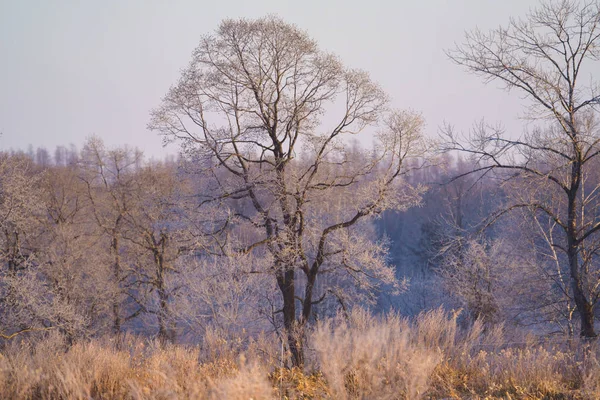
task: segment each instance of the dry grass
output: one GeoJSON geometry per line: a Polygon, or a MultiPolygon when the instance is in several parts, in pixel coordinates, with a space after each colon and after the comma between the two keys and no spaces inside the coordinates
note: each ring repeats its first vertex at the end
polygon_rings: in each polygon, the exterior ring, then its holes
{"type": "Polygon", "coordinates": [[[305,370],[283,368],[275,338],[260,338],[252,341],[226,339],[214,333],[207,335],[204,343],[195,347],[160,345],[156,342],[134,337],[96,340],[68,345],[58,336],[50,336],[38,341],[8,343],[0,353],[0,392],[2,398],[19,399],[348,399],[415,399],[419,398],[518,399],[600,399],[600,367],[597,344],[569,343],[541,344],[526,338],[508,345],[501,328],[485,331],[479,323],[466,330],[459,328],[454,317],[441,311],[433,311],[422,315],[412,321],[393,315],[378,319],[363,311],[356,311],[347,319],[335,319],[318,323],[307,339],[307,366],[305,370]]]}

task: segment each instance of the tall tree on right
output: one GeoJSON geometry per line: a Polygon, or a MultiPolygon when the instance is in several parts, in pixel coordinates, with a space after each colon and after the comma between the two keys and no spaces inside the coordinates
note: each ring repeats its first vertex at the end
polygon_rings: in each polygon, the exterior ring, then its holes
{"type": "Polygon", "coordinates": [[[597,124],[597,115],[600,98],[597,85],[589,75],[600,56],[600,6],[597,2],[564,0],[544,2],[522,19],[511,19],[507,26],[484,32],[477,30],[467,32],[465,42],[448,52],[449,58],[486,82],[500,82],[507,90],[520,92],[530,103],[528,117],[543,122],[545,126],[516,138],[505,136],[503,132],[482,126],[466,138],[457,136],[450,128],[444,132],[447,140],[446,149],[470,153],[478,163],[471,173],[502,172],[502,176],[514,183],[519,182],[521,188],[511,203],[494,217],[512,210],[520,209],[534,215],[545,215],[549,228],[559,227],[560,234],[552,237],[552,247],[561,253],[565,270],[569,275],[571,294],[581,321],[581,337],[594,337],[594,309],[600,295],[600,179],[597,172],[600,149],[600,135],[597,124]]]}

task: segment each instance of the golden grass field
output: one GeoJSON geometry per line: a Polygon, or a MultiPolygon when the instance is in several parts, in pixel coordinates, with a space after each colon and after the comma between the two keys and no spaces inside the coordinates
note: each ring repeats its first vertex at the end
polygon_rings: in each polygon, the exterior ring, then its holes
{"type": "Polygon", "coordinates": [[[6,343],[0,354],[0,397],[4,399],[419,399],[600,399],[600,368],[597,344],[554,339],[546,341],[529,337],[508,339],[501,327],[485,331],[479,323],[467,329],[461,329],[453,316],[440,311],[425,313],[411,321],[394,315],[378,318],[357,310],[347,319],[341,318],[318,323],[307,336],[307,364],[304,371],[287,368],[276,338],[264,336],[252,340],[227,338],[214,332],[207,334],[199,346],[161,345],[156,341],[127,335],[117,340],[109,338],[82,341],[68,346],[56,333],[41,339],[30,338],[6,343]]]}

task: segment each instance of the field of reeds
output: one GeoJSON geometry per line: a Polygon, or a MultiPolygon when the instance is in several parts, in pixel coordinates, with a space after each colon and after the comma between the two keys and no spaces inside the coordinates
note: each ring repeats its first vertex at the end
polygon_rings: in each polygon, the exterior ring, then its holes
{"type": "Polygon", "coordinates": [[[600,370],[598,345],[574,340],[542,340],[532,337],[508,338],[502,328],[486,329],[479,323],[462,329],[453,315],[438,310],[422,314],[411,321],[395,315],[375,317],[364,311],[355,311],[348,317],[319,322],[310,332],[306,340],[307,363],[304,370],[289,368],[277,336],[231,339],[214,332],[205,335],[204,341],[197,346],[163,345],[156,341],[132,336],[98,339],[69,344],[56,334],[4,343],[0,356],[0,397],[4,399],[419,399],[600,399],[600,370]]]}

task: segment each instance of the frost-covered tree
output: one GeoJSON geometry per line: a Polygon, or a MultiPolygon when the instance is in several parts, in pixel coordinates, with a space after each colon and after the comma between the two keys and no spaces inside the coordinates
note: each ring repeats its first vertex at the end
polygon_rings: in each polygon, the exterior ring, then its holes
{"type": "Polygon", "coordinates": [[[595,337],[594,309],[600,296],[600,273],[598,256],[600,228],[598,201],[600,182],[597,178],[596,160],[600,154],[600,136],[597,124],[597,107],[600,101],[597,83],[587,78],[588,72],[598,61],[600,38],[600,5],[595,1],[545,1],[523,19],[512,19],[507,26],[484,32],[477,30],[467,33],[465,42],[449,52],[450,59],[487,82],[498,82],[508,90],[519,92],[530,102],[528,117],[549,124],[545,129],[535,129],[524,135],[504,135],[502,131],[481,126],[466,140],[457,137],[451,130],[446,131],[447,149],[458,150],[470,154],[478,162],[475,172],[504,172],[503,178],[516,179],[524,185],[525,190],[516,192],[516,199],[505,211],[517,209],[528,210],[532,215],[547,217],[560,232],[552,237],[552,246],[561,253],[561,262],[568,274],[572,295],[581,323],[580,335],[586,337],[595,337]]]}
{"type": "Polygon", "coordinates": [[[413,112],[390,112],[386,94],[364,72],[347,68],[334,56],[321,50],[303,31],[274,17],[253,20],[226,20],[215,33],[202,38],[180,80],[168,92],[160,106],[152,112],[151,128],[162,134],[167,141],[179,141],[190,156],[194,156],[203,175],[209,179],[201,204],[218,203],[231,210],[230,239],[236,239],[235,251],[262,254],[265,261],[261,272],[271,274],[276,280],[281,296],[283,323],[289,335],[289,344],[295,365],[303,365],[302,333],[315,305],[340,292],[337,281],[368,289],[378,281],[394,282],[394,272],[383,259],[384,252],[363,234],[367,219],[387,209],[405,209],[418,203],[421,190],[403,182],[407,159],[422,155],[421,117],[413,112]],[[373,132],[377,142],[370,156],[357,159],[345,138],[361,132],[373,132]],[[336,279],[324,280],[327,273],[338,274],[336,279]]]}

